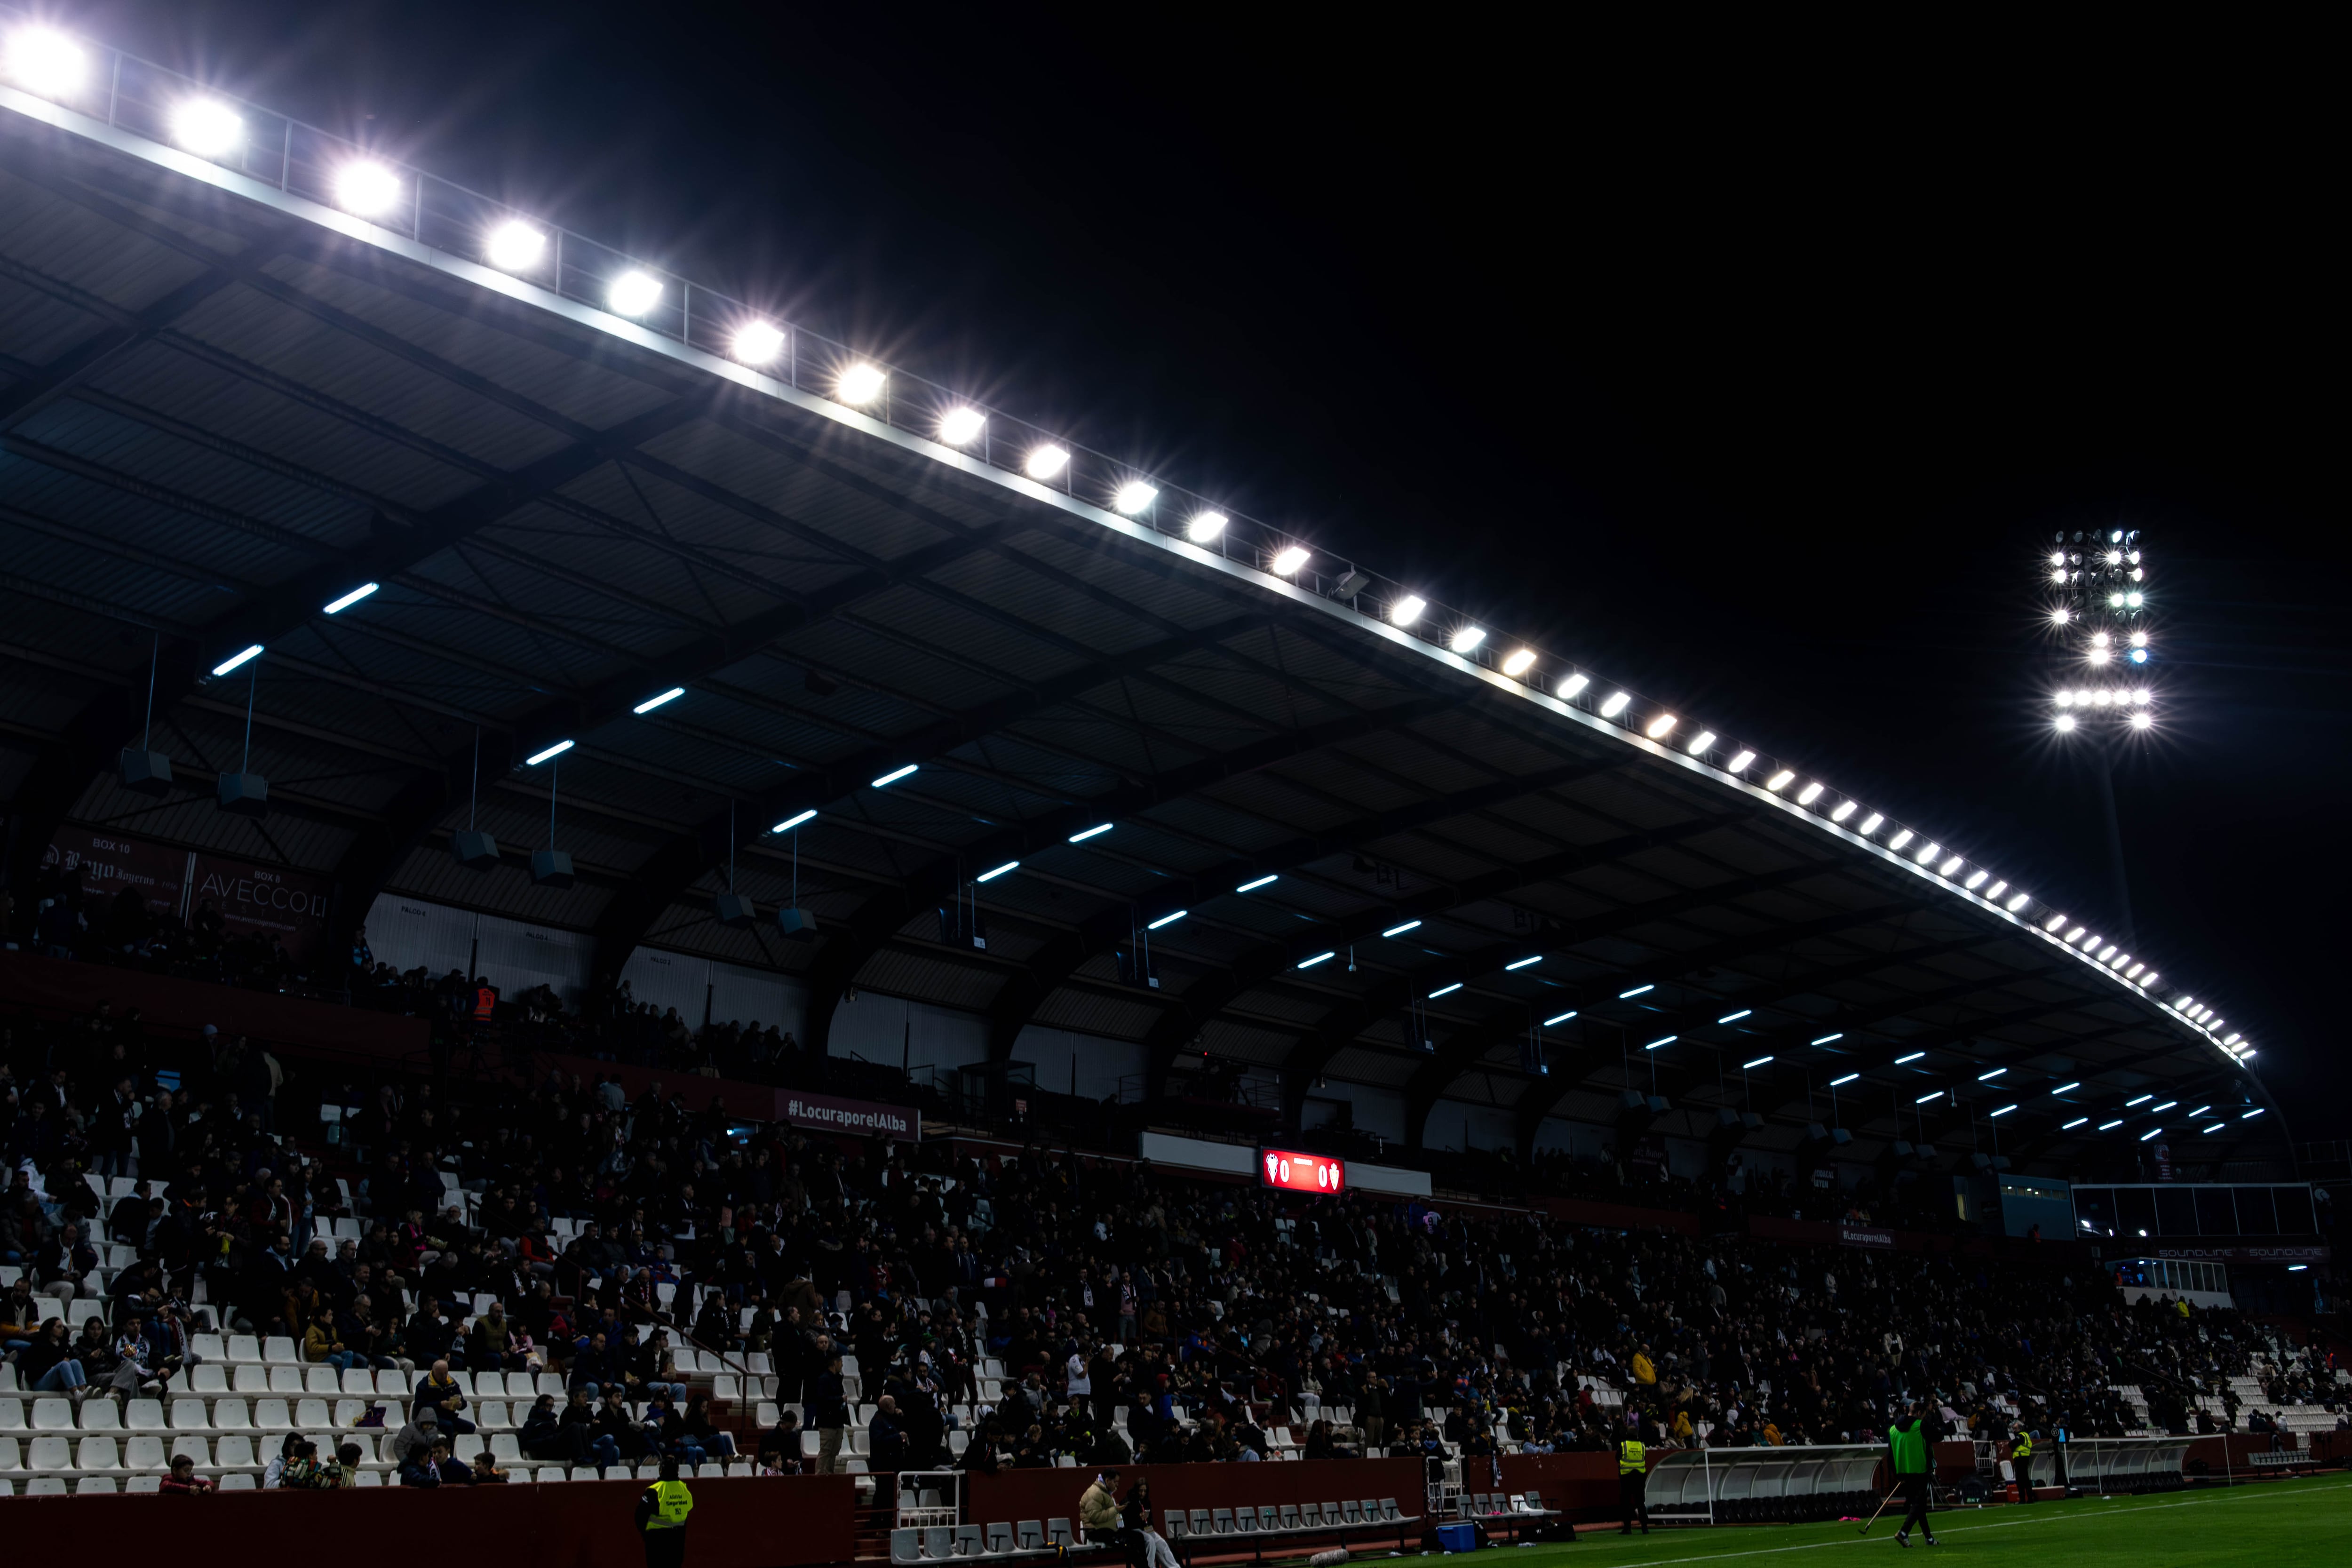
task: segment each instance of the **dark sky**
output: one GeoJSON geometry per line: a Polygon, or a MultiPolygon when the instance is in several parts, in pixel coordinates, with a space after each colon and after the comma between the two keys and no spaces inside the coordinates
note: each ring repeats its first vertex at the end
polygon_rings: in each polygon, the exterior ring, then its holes
{"type": "Polygon", "coordinates": [[[2341,456],[2340,125],[2323,114],[2323,39],[2220,31],[1995,32],[1972,16],[1935,33],[1790,22],[1735,36],[1676,13],[1648,35],[1570,31],[1526,8],[1320,12],[1008,7],[213,4],[116,2],[71,10],[87,31],[514,202],[1214,495],[1821,772],[2083,916],[2119,925],[2093,773],[2046,729],[2051,647],[2039,625],[2038,552],[2062,527],[2145,531],[2165,721],[2117,783],[2140,952],[2249,1033],[2302,1138],[2352,1136],[2334,1018],[2352,710],[2341,456]]]}

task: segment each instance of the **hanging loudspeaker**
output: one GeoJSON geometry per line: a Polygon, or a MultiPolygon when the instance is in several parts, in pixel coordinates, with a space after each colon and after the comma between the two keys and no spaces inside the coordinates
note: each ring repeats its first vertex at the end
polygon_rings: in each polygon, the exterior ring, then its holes
{"type": "Polygon", "coordinates": [[[560,889],[573,887],[575,878],[572,857],[568,852],[550,848],[533,851],[531,858],[532,877],[535,885],[560,889]]]}
{"type": "Polygon", "coordinates": [[[457,830],[452,835],[452,848],[455,858],[461,866],[478,870],[486,870],[497,865],[500,858],[500,852],[494,834],[472,830],[457,830]]]}
{"type": "Polygon", "coordinates": [[[125,748],[121,756],[121,782],[127,790],[152,797],[161,797],[171,793],[173,784],[172,763],[166,752],[125,748]]]}
{"type": "Polygon", "coordinates": [[[247,773],[231,773],[223,772],[218,778],[217,791],[219,809],[232,814],[255,818],[267,816],[268,809],[267,779],[260,774],[247,773]]]}
{"type": "Polygon", "coordinates": [[[714,901],[716,917],[721,924],[731,929],[746,929],[756,923],[757,914],[751,898],[730,892],[717,894],[714,901]]]}
{"type": "Polygon", "coordinates": [[[779,931],[787,938],[813,938],[816,931],[816,922],[812,912],[799,908],[784,908],[778,910],[776,920],[779,931]]]}

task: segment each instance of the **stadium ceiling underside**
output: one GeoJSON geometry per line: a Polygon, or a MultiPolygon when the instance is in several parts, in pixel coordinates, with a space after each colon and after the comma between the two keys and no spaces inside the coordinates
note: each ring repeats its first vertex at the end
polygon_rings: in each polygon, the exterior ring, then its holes
{"type": "MultiPolygon", "coordinates": [[[[1281,1071],[1291,1112],[1318,1077],[1403,1090],[1414,1131],[1440,1095],[1513,1110],[1525,1144],[1546,1115],[1611,1123],[1632,1089],[1705,1134],[1723,1107],[1762,1113],[1759,1143],[1790,1147],[1837,1102],[1858,1157],[1904,1137],[2061,1171],[2090,1152],[2063,1124],[2085,1095],[2260,1104],[2259,1087],[2153,1004],[2012,921],[1717,778],[1525,701],[1257,574],[1219,570],[600,330],[0,109],[0,738],[16,885],[68,821],[244,855],[332,878],[346,912],[389,890],[593,934],[606,969],[643,943],[799,976],[814,1047],[851,986],[985,1015],[999,1059],[1030,1024],[1143,1044],[1155,1082],[1202,1054],[1281,1071]],[[123,789],[117,757],[142,736],[154,647],[153,746],[173,755],[177,792],[159,800],[123,789]],[[730,868],[736,892],[814,913],[815,941],[719,923],[730,868]],[[265,774],[273,810],[258,821],[217,808],[219,772],[265,774]],[[558,845],[576,861],[568,889],[535,885],[528,855],[551,838],[558,845]],[[475,824],[505,847],[495,869],[461,868],[450,836],[475,824]],[[985,919],[986,947],[941,938],[959,902],[985,919]],[[223,679],[206,671],[248,642],[267,655],[223,679]],[[322,605],[366,581],[381,590],[334,617],[322,605]],[[562,738],[577,743],[551,765],[522,761],[562,738]],[[642,716],[632,709],[674,685],[688,695],[642,716]],[[819,814],[792,837],[769,827],[809,807],[819,814]]],[[[2199,1142],[2199,1158],[2283,1158],[2275,1112],[2199,1142]]]]}

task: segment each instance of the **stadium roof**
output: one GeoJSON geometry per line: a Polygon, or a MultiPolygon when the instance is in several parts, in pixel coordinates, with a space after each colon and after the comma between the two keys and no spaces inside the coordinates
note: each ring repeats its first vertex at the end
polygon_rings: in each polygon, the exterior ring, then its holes
{"type": "Polygon", "coordinates": [[[16,876],[68,819],[330,875],[351,912],[387,889],[593,933],[608,969],[646,942],[801,976],[814,1045],[851,985],[985,1014],[1000,1059],[1030,1023],[1143,1043],[1154,1079],[1199,1052],[1281,1070],[1292,1114],[1318,1075],[1404,1089],[1413,1138],[1440,1094],[1515,1110],[1523,1144],[1547,1113],[1603,1122],[1654,1088],[1700,1131],[1751,1105],[1783,1146],[1838,1103],[1864,1152],[1899,1137],[2006,1151],[2025,1166],[2120,1161],[2153,1128],[2195,1160],[2283,1156],[2285,1128],[2210,1015],[2003,871],[1734,738],[1470,622],[1318,548],[1200,500],[996,413],[952,447],[940,421],[964,402],[789,327],[746,343],[747,309],[546,226],[516,276],[491,265],[504,209],[391,163],[373,165],[399,196],[372,222],[337,205],[355,148],[242,104],[235,143],[200,159],[176,110],[194,84],[110,55],[93,79],[45,96],[0,79],[0,735],[16,876]],[[178,789],[161,801],[125,789],[117,755],[142,738],[153,650],[153,747],[172,753],[178,789]],[[795,903],[816,917],[816,942],[719,923],[712,900],[732,883],[764,910],[795,903]],[[215,779],[248,771],[270,780],[265,820],[220,810],[215,779]],[[494,870],[461,868],[450,837],[476,825],[506,849],[494,870]],[[638,320],[614,314],[614,281],[636,271],[663,290],[638,320]],[[572,887],[535,884],[528,855],[551,842],[576,860],[572,887]],[[986,946],[941,940],[957,906],[985,917],[986,946]]]}

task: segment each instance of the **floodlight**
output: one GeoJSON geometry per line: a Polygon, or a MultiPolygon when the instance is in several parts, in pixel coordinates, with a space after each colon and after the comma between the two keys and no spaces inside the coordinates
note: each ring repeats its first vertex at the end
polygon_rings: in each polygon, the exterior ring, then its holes
{"type": "Polygon", "coordinates": [[[1774,1056],[1769,1054],[1742,1063],[1742,1071],[1749,1070],[1769,1063],[1775,1059],[1774,1056]]]}
{"type": "Polygon", "coordinates": [[[1663,739],[1673,731],[1678,721],[1675,716],[1667,713],[1654,719],[1644,730],[1649,738],[1655,740],[1663,739]]]}
{"type": "Polygon", "coordinates": [[[1963,884],[1967,889],[1973,890],[1988,879],[1990,875],[1989,871],[1979,869],[1963,884]]]}
{"type": "Polygon", "coordinates": [[[1570,1020],[1579,1016],[1576,1010],[1572,1009],[1544,1020],[1542,1026],[1551,1027],[1570,1020]]]}
{"type": "Polygon", "coordinates": [[[2062,709],[2073,706],[2076,697],[2072,689],[2062,689],[2055,695],[2055,703],[2062,709]]]}
{"type": "Polygon", "coordinates": [[[1781,791],[1795,776],[1793,770],[1782,769],[1774,773],[1767,780],[1766,786],[1768,790],[1776,793],[1781,791]]]}
{"type": "Polygon", "coordinates": [[[1129,479],[1119,486],[1113,498],[1113,509],[1124,515],[1132,516],[1141,512],[1150,507],[1159,493],[1155,487],[1140,479],[1129,479]]]}
{"type": "Polygon", "coordinates": [[[361,158],[342,164],[334,174],[332,186],[336,205],[362,217],[379,217],[390,212],[401,203],[403,184],[397,174],[386,164],[361,158]]]}
{"type": "Polygon", "coordinates": [[[2144,647],[2147,646],[2148,638],[2147,633],[2142,629],[2130,633],[2129,641],[2134,647],[2144,647]]]}
{"type": "Polygon", "coordinates": [[[322,609],[322,614],[333,616],[370,596],[379,590],[380,584],[373,581],[360,585],[326,605],[322,609]]]}
{"type": "Polygon", "coordinates": [[[615,314],[634,319],[650,312],[660,302],[664,290],[661,281],[645,270],[633,268],[614,279],[607,289],[607,304],[615,314]]]}
{"type": "Polygon", "coordinates": [[[1744,1008],[1718,1018],[1717,1025],[1727,1025],[1752,1016],[1753,1008],[1744,1008]]]}
{"type": "Polygon", "coordinates": [[[1687,749],[1693,755],[1705,752],[1716,743],[1717,737],[1713,731],[1703,730],[1688,742],[1687,749]]]}
{"type": "Polygon", "coordinates": [[[1275,556],[1271,569],[1275,574],[1286,577],[1296,575],[1310,560],[1310,553],[1304,546],[1293,545],[1283,550],[1275,556]]]}
{"type": "Polygon", "coordinates": [[[1419,928],[1423,922],[1420,920],[1416,919],[1382,931],[1381,934],[1383,938],[1394,938],[1419,928]]]}
{"type": "Polygon", "coordinates": [[[1843,824],[1858,809],[1858,803],[1850,799],[1841,803],[1830,815],[1833,822],[1843,824]]]}
{"type": "Polygon", "coordinates": [[[2149,1112],[2151,1114],[2160,1113],[2178,1105],[2177,1099],[2161,1102],[2151,1107],[2149,1112]]]}
{"type": "Polygon", "coordinates": [[[1559,696],[1565,700],[1573,699],[1590,684],[1590,677],[1584,674],[1579,673],[1569,676],[1561,680],[1556,689],[1559,696]]]}
{"type": "Polygon", "coordinates": [[[871,787],[880,789],[910,775],[919,770],[919,763],[908,763],[871,780],[871,787]]]}
{"type": "Polygon", "coordinates": [[[2145,730],[2152,727],[2152,715],[2145,710],[2132,711],[2128,718],[2128,723],[2133,729],[2145,730]]]}
{"type": "Polygon", "coordinates": [[[959,405],[947,410],[940,418],[938,436],[943,443],[957,447],[969,446],[981,436],[987,424],[987,416],[968,405],[959,405]]]}
{"type": "Polygon", "coordinates": [[[2074,1080],[2056,1087],[2050,1092],[2054,1096],[2061,1095],[2082,1087],[2081,1080],[2074,1080]]]}
{"type": "Polygon", "coordinates": [[[1454,982],[1429,993],[1427,999],[1434,1000],[1462,990],[1464,986],[1463,982],[1454,982]]]}
{"type": "MultiPolygon", "coordinates": [[[[2009,885],[2005,879],[1998,880],[1985,893],[1987,900],[1998,900],[2008,889],[2009,885]]],[[[2024,900],[2024,895],[2019,894],[2018,903],[2021,904],[2024,900]]]]}
{"type": "Polygon", "coordinates": [[[2126,978],[2137,980],[2146,966],[2144,963],[2135,962],[2126,973],[2126,978]]]}
{"type": "Polygon", "coordinates": [[[1963,858],[1956,855],[1948,858],[1938,868],[1938,875],[1948,878],[1964,864],[1963,858]]]}
{"type": "Polygon", "coordinates": [[[1467,654],[1475,649],[1484,640],[1486,633],[1483,628],[1474,625],[1465,625],[1454,631],[1448,640],[1448,649],[1458,654],[1467,654]]]}
{"type": "Polygon", "coordinates": [[[633,714],[643,715],[663,706],[684,695],[685,688],[674,687],[633,707],[633,714]]]}
{"type": "Polygon", "coordinates": [[[1801,805],[1810,805],[1824,793],[1825,785],[1819,781],[1811,781],[1797,797],[1798,804],[1801,805]]]}
{"type": "Polygon", "coordinates": [[[2051,558],[2051,563],[2053,567],[2063,567],[2065,563],[2065,556],[2063,551],[2053,554],[2051,558]]]}
{"type": "Polygon", "coordinates": [[[547,235],[533,225],[520,219],[508,219],[496,226],[488,236],[485,246],[486,258],[493,267],[509,273],[528,271],[539,266],[547,247],[547,235]]]}
{"type": "Polygon", "coordinates": [[[1889,843],[1889,848],[1899,851],[1910,843],[1914,837],[1913,831],[1905,827],[1889,843]]]}
{"type": "Polygon", "coordinates": [[[1146,929],[1156,931],[1182,919],[1188,914],[1190,910],[1181,909],[1147,923],[1146,929]]]}
{"type": "Polygon", "coordinates": [[[2144,665],[2147,660],[2147,653],[2146,647],[2136,647],[2130,651],[2128,658],[2131,662],[2137,665],[2144,665]]]}
{"type": "Polygon", "coordinates": [[[1833,1089],[1856,1080],[1863,1075],[1859,1072],[1853,1072],[1832,1080],[1829,1086],[1833,1089]]]}
{"type": "Polygon", "coordinates": [[[835,395],[838,401],[856,406],[862,406],[874,401],[882,395],[887,385],[887,372],[866,362],[855,362],[845,368],[836,378],[835,395]]]}
{"type": "Polygon", "coordinates": [[[1237,886],[1234,890],[1236,894],[1244,894],[1269,885],[1278,880],[1278,874],[1268,874],[1237,886]]]}
{"type": "Polygon", "coordinates": [[[2142,606],[2143,597],[2141,594],[2135,591],[2124,595],[2125,602],[2127,606],[2135,609],[2142,606]]]}
{"type": "Polygon", "coordinates": [[[1225,514],[1213,510],[1204,510],[1194,515],[1187,524],[1186,536],[1190,542],[1199,544],[1205,544],[1217,539],[1226,527],[1229,520],[1225,514]]]}
{"type": "Polygon", "coordinates": [[[2063,584],[2067,579],[2067,574],[2064,570],[2061,569],[2052,573],[2052,582],[2055,584],[2063,584]]]}
{"type": "Polygon", "coordinates": [[[1005,863],[978,875],[975,879],[976,883],[986,883],[997,879],[1016,868],[1022,863],[1016,859],[1005,863]]]}
{"type": "Polygon", "coordinates": [[[1915,1100],[1915,1104],[1923,1105],[1942,1098],[1945,1091],[1938,1090],[1918,1097],[1915,1100]]]}
{"type": "Polygon", "coordinates": [[[1621,690],[1614,693],[1603,702],[1599,710],[1604,718],[1615,718],[1625,710],[1632,700],[1629,694],[1621,690]]]}
{"type": "Polygon", "coordinates": [[[786,342],[783,331],[769,321],[754,320],[742,323],[733,333],[730,347],[734,357],[746,364],[758,365],[772,363],[782,355],[786,342]]]}
{"type": "Polygon", "coordinates": [[[225,676],[264,652],[263,645],[251,645],[213,668],[212,674],[216,677],[225,676]]]}
{"type": "Polygon", "coordinates": [[[89,58],[82,47],[67,35],[47,27],[30,26],[20,27],[8,37],[5,74],[24,88],[43,97],[56,99],[79,91],[89,75],[89,58]]]}
{"type": "Polygon", "coordinates": [[[2105,647],[2095,647],[2088,651],[2087,658],[2089,662],[2095,666],[2102,666],[2109,662],[2112,656],[2110,649],[2105,647]]]}
{"type": "Polygon", "coordinates": [[[1646,983],[1620,993],[1619,999],[1622,1000],[1629,999],[1643,994],[1655,989],[1655,983],[1646,983]]]}
{"type": "Polygon", "coordinates": [[[1073,844],[1081,843],[1111,830],[1113,823],[1106,822],[1087,828],[1069,836],[1066,841],[1073,844]]]}
{"type": "Polygon", "coordinates": [[[2053,612],[2052,618],[2054,623],[2062,626],[2069,623],[2071,619],[2071,612],[2068,608],[2062,606],[2053,612]]]}
{"type": "Polygon", "coordinates": [[[2162,1134],[2163,1129],[2158,1126],[2148,1130],[2140,1136],[2138,1141],[2146,1142],[2162,1134]]]}
{"type": "Polygon", "coordinates": [[[2077,727],[2077,721],[2072,713],[2061,713],[2054,721],[2054,727],[2061,733],[2070,732],[2077,727]]]}
{"type": "Polygon", "coordinates": [[[1521,647],[1508,655],[1502,664],[1503,674],[1514,678],[1523,676],[1536,662],[1538,656],[1534,650],[1521,647]]]}
{"type": "Polygon", "coordinates": [[[551,760],[573,748],[576,742],[571,739],[563,739],[527,758],[526,765],[535,766],[551,760]]]}
{"type": "Polygon", "coordinates": [[[199,156],[216,161],[238,149],[245,137],[242,118],[222,101],[207,98],[188,98],[178,102],[170,112],[169,122],[172,139],[184,149],[199,156]]]}
{"type": "Polygon", "coordinates": [[[1408,594],[1402,598],[1391,602],[1389,610],[1389,617],[1393,625],[1403,627],[1415,624],[1427,607],[1426,600],[1416,595],[1408,594]]]}
{"type": "Polygon", "coordinates": [[[1514,972],[1542,963],[1542,954],[1535,954],[1515,961],[1503,966],[1507,972],[1514,972]]]}
{"type": "Polygon", "coordinates": [[[2080,926],[2075,926],[2065,936],[2063,940],[2066,944],[2071,946],[2079,939],[2084,935],[2086,928],[2080,926]]]}
{"type": "Polygon", "coordinates": [[[2147,1093],[2139,1096],[2126,1102],[2127,1109],[2136,1107],[2153,1100],[2155,1096],[2151,1093],[2147,1093]]]}
{"type": "Polygon", "coordinates": [[[2247,1110],[2238,1120],[2249,1120],[2263,1114],[2263,1108],[2257,1108],[2247,1110]]]}
{"type": "Polygon", "coordinates": [[[1736,774],[1743,773],[1756,759],[1756,753],[1751,750],[1741,750],[1727,766],[1727,771],[1736,774]]]}
{"type": "Polygon", "coordinates": [[[1024,472],[1032,479],[1042,481],[1053,479],[1066,468],[1069,460],[1068,449],[1049,441],[1031,449],[1024,460],[1024,472]]]}
{"type": "Polygon", "coordinates": [[[2105,563],[2111,566],[2120,565],[2122,562],[2122,554],[2120,551],[2111,550],[2105,553],[2105,563]]]}
{"type": "Polygon", "coordinates": [[[1336,950],[1327,951],[1301,961],[1295,966],[1300,970],[1307,970],[1336,957],[1336,950]]]}
{"type": "Polygon", "coordinates": [[[2062,913],[2054,913],[2043,923],[2045,931],[2054,932],[2068,921],[2068,917],[2062,913]]]}
{"type": "Polygon", "coordinates": [[[808,808],[774,825],[771,831],[779,834],[793,830],[813,819],[819,814],[815,808],[808,808]]]}
{"type": "Polygon", "coordinates": [[[1873,812],[1864,822],[1857,830],[1862,836],[1868,837],[1875,833],[1885,821],[1883,815],[1873,812]]]}

